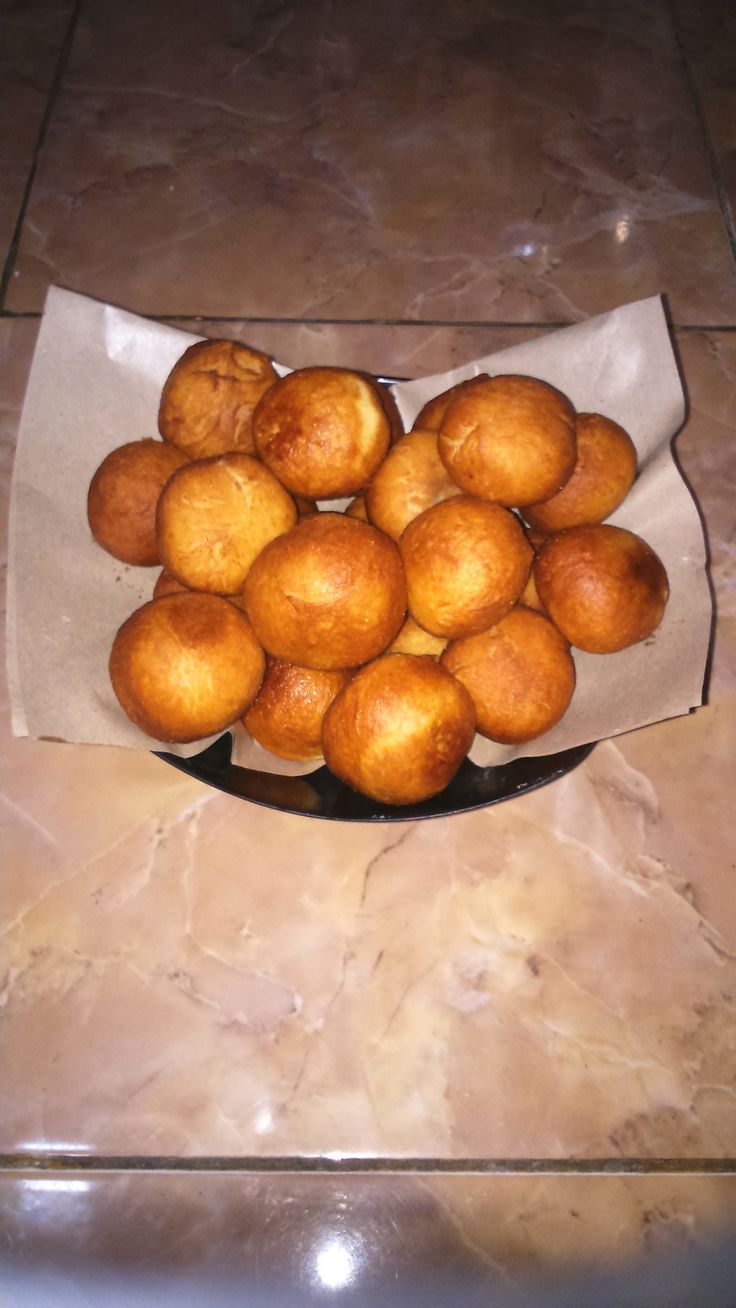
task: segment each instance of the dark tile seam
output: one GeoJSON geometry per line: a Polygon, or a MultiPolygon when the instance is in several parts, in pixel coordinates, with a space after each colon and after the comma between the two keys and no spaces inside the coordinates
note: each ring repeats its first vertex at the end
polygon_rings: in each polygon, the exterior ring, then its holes
{"type": "Polygon", "coordinates": [[[17,255],[27,210],[40,156],[46,137],[75,35],[82,4],[82,0],[76,0],[61,46],[34,149],[33,155],[16,222],[0,280],[0,306],[4,306],[17,255]]]}
{"type": "Polygon", "coordinates": [[[707,117],[698,87],[678,25],[675,0],[666,0],[666,7],[675,44],[679,54],[684,78],[690,97],[694,115],[700,130],[715,192],[732,258],[736,264],[736,226],[728,195],[722,181],[718,157],[710,132],[707,117]]]}
{"type": "Polygon", "coordinates": [[[134,1155],[64,1154],[50,1153],[0,1155],[0,1175],[23,1170],[55,1173],[64,1171],[91,1172],[204,1172],[270,1174],[415,1174],[518,1175],[736,1175],[736,1158],[566,1158],[508,1159],[408,1157],[404,1158],[331,1156],[148,1156],[134,1155]]]}
{"type": "MultiPolygon", "coordinates": [[[[138,315],[148,320],[170,323],[234,323],[254,325],[311,326],[448,328],[456,329],[507,330],[556,330],[576,325],[576,322],[554,321],[492,320],[454,320],[387,318],[338,318],[259,316],[161,312],[138,315]]],[[[736,323],[674,323],[669,324],[674,332],[736,332],[736,323]]],[[[12,310],[0,309],[0,320],[40,320],[44,314],[41,310],[12,310]]]]}

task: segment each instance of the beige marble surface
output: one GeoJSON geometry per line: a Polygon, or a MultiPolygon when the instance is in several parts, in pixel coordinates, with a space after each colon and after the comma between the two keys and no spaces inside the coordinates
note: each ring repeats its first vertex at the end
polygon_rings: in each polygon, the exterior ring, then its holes
{"type": "MultiPolygon", "coordinates": [[[[689,392],[690,418],[676,448],[707,520],[720,619],[707,706],[689,716],[600,744],[583,766],[554,785],[495,808],[448,819],[376,828],[311,821],[252,806],[190,781],[151,756],[8,739],[1,787],[13,841],[3,934],[7,970],[3,1026],[7,1071],[2,1089],[0,1148],[161,1155],[388,1155],[402,1157],[720,1157],[736,1155],[736,923],[733,912],[733,617],[734,446],[730,434],[736,342],[730,333],[681,333],[677,341],[689,392]]],[[[419,371],[476,351],[479,333],[398,327],[389,341],[398,372],[419,371]]],[[[312,349],[314,328],[271,327],[267,342],[245,324],[241,334],[280,353],[312,349]]],[[[378,330],[353,328],[344,342],[347,356],[376,351],[378,330]]],[[[13,325],[11,337],[30,346],[33,324],[13,325]]]]}
{"type": "Polygon", "coordinates": [[[7,301],[10,310],[40,309],[49,279],[143,312],[366,319],[571,321],[665,289],[678,322],[729,323],[736,315],[729,245],[667,7],[651,1],[560,3],[462,0],[450,6],[382,0],[370,5],[233,6],[225,0],[210,3],[86,0],[37,176],[7,301]]]}

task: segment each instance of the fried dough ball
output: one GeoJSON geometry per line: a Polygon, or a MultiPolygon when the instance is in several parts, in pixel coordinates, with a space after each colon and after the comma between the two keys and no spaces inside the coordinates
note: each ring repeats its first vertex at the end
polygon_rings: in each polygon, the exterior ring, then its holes
{"type": "Polygon", "coordinates": [[[147,734],[160,741],[186,743],[217,733],[241,717],[259,690],[265,666],[265,657],[245,615],[219,596],[189,593],[167,595],[142,605],[121,626],[113,643],[109,667],[114,692],[128,717],[147,734]]]}
{"type": "Polygon", "coordinates": [[[449,406],[461,389],[477,381],[488,379],[488,373],[482,373],[477,376],[458,383],[427,402],[420,411],[415,420],[412,430],[439,431],[442,421],[449,406]]]}
{"type": "Polygon", "coordinates": [[[359,495],[353,499],[344,511],[347,516],[366,522],[369,522],[364,495],[359,495]]]}
{"type": "Polygon", "coordinates": [[[452,642],[442,656],[441,664],[467,687],[475,706],[478,732],[497,742],[511,744],[527,742],[545,733],[561,719],[568,707],[575,687],[575,669],[567,641],[547,618],[518,605],[490,629],[452,642]]]}
{"type": "Polygon", "coordinates": [[[420,625],[433,634],[454,638],[484,629],[500,619],[517,601],[527,579],[532,559],[532,550],[517,519],[502,506],[467,495],[457,495],[426,510],[411,522],[403,533],[399,545],[406,573],[410,613],[420,625]]]}
{"type": "Polygon", "coordinates": [[[294,501],[273,475],[258,460],[246,454],[231,453],[189,463],[170,480],[159,501],[157,517],[158,541],[161,559],[166,569],[187,587],[227,595],[240,591],[249,568],[265,545],[295,524],[297,513],[294,501]]]}
{"type": "Polygon", "coordinates": [[[645,639],[655,631],[663,617],[669,594],[667,574],[659,558],[647,543],[630,531],[606,524],[576,526],[552,537],[541,550],[534,564],[534,575],[541,602],[554,623],[572,645],[591,653],[613,653],[645,639]]]}
{"type": "Polygon", "coordinates": [[[259,400],[278,377],[268,356],[247,346],[228,340],[206,340],[190,346],[175,365],[164,384],[159,409],[159,430],[164,440],[183,450],[193,458],[200,459],[231,451],[253,453],[252,414],[259,400]]]}
{"type": "MultiPolygon", "coordinates": [[[[544,609],[538,594],[534,577],[533,565],[519,599],[519,604],[543,613],[544,609]]],[[[539,549],[548,539],[546,535],[522,523],[524,533],[536,556],[539,549]]]]}
{"type": "Polygon", "coordinates": [[[426,631],[415,622],[416,621],[408,614],[398,634],[385,652],[390,653],[399,653],[421,655],[426,655],[438,658],[446,647],[448,642],[447,638],[436,636],[426,631]]]}
{"type": "Polygon", "coordinates": [[[175,471],[189,463],[188,457],[180,451],[159,441],[148,438],[128,443],[117,448],[107,455],[95,472],[88,491],[87,506],[88,521],[93,537],[100,546],[120,561],[135,566],[156,566],[160,561],[156,532],[156,508],[162,490],[175,471]]]}
{"type": "Polygon", "coordinates": [[[328,767],[352,788],[379,801],[393,805],[415,803],[436,794],[450,782],[462,762],[474,737],[475,715],[471,697],[462,685],[432,658],[393,653],[379,658],[361,669],[335,699],[325,717],[322,734],[324,754],[328,767]]]}
{"type": "MultiPolygon", "coordinates": [[[[152,598],[156,599],[164,595],[182,593],[197,593],[191,591],[189,587],[184,586],[180,582],[164,569],[160,574],[154,586],[152,598]]],[[[224,597],[232,604],[244,611],[245,607],[242,593],[224,597]]]]}
{"type": "Polygon", "coordinates": [[[439,453],[454,481],[466,492],[510,506],[526,506],[548,498],[560,490],[573,472],[576,457],[575,412],[570,402],[560,391],[540,380],[526,376],[500,375],[487,380],[470,382],[457,393],[442,420],[438,440],[439,453]]]}
{"type": "Polygon", "coordinates": [[[152,598],[159,598],[164,595],[175,593],[186,593],[190,589],[181,583],[170,573],[163,568],[154,586],[152,598]]]}
{"type": "Polygon", "coordinates": [[[543,614],[544,608],[539,597],[534,576],[533,566],[519,598],[519,604],[532,609],[543,614]]]}
{"type": "Polygon", "coordinates": [[[268,658],[265,677],[255,700],[243,718],[243,723],[252,736],[266,749],[280,757],[292,760],[307,760],[322,756],[321,730],[325,713],[337,694],[350,680],[352,673],[347,670],[323,670],[311,669],[268,658]]]}
{"type": "Polygon", "coordinates": [[[353,668],[383,652],[402,624],[406,608],[406,581],[397,545],[373,526],[337,513],[323,513],[305,520],[266,547],[249,570],[244,589],[246,610],[263,647],[274,657],[303,666],[325,669],[353,668]]]}
{"type": "Polygon", "coordinates": [[[253,426],[256,449],[263,461],[290,491],[310,499],[332,499],[355,494],[363,490],[380,465],[389,445],[390,424],[376,387],[359,373],[339,368],[313,367],[298,370],[282,378],[264,396],[254,413],[253,426]]]}
{"type": "Polygon", "coordinates": [[[391,448],[364,494],[369,520],[397,541],[408,523],[429,507],[458,493],[458,487],[452,480],[438,454],[436,433],[427,431],[414,430],[404,436],[391,448]]]}
{"type": "Polygon", "coordinates": [[[555,532],[572,526],[600,522],[609,517],[625,498],[637,475],[637,456],[634,444],[627,432],[612,420],[598,414],[580,412],[576,418],[577,459],[573,473],[562,489],[544,502],[524,507],[524,516],[531,526],[545,533],[555,532]]]}

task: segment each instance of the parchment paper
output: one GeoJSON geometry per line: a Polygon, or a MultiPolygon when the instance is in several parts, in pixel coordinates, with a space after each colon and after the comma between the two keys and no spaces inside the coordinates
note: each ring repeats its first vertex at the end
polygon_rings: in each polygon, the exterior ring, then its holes
{"type": "MultiPolygon", "coordinates": [[[[136,607],[150,598],[158,570],[128,567],[115,561],[94,543],[86,521],[86,494],[91,477],[105,454],[122,443],[156,434],[160,388],[175,361],[197,337],[56,287],[49,289],[22,414],[11,497],[8,597],[8,669],[14,734],[39,738],[196,753],[208,742],[186,747],[158,746],[129,722],[112,692],[106,667],[115,631],[136,607]]],[[[700,703],[712,614],[700,518],[672,457],[669,443],[684,419],[684,399],[661,302],[656,296],[482,359],[457,370],[394,386],[394,394],[408,428],[425,401],[459,380],[484,372],[528,373],[558,386],[580,411],[598,411],[618,421],[631,435],[639,452],[640,474],[627,499],[609,521],[637,532],[655,549],[667,569],[671,594],[663,624],[650,640],[614,655],[596,656],[573,650],[578,682],[570,709],[558,727],[516,750],[476,738],[470,757],[485,767],[519,756],[551,753],[684,713],[700,703]]],[[[292,775],[311,771],[319,763],[291,764],[273,757],[239,731],[235,756],[246,766],[292,775]]],[[[386,359],[384,371],[390,376],[394,361],[386,359]]]]}

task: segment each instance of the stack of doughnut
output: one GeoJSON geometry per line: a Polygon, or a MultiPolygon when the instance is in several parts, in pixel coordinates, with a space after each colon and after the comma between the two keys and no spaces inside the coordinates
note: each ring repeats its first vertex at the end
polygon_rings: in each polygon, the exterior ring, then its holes
{"type": "Polygon", "coordinates": [[[635,448],[628,432],[600,413],[578,413],[566,396],[545,381],[526,376],[482,374],[431,399],[405,434],[391,395],[371,375],[341,367],[306,367],[280,378],[266,354],[230,341],[203,341],[187,349],[164,384],[159,411],[159,440],[145,438],[114,449],[95,472],[88,492],[88,521],[96,543],[127,565],[161,568],[150,600],[131,614],[116,634],[108,664],[113,690],[129,719],[158,742],[195,742],[241,722],[259,744],[284,760],[321,759],[350,787],[388,806],[418,803],[444,789],[455,776],[477,731],[495,742],[525,744],[548,731],[564,716],[576,688],[572,648],[609,655],[650,637],[662,620],[668,597],[666,569],[646,541],[605,521],[624,500],[638,474],[635,448]]]}

